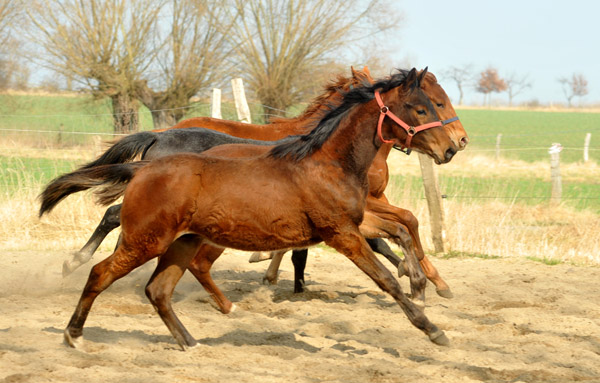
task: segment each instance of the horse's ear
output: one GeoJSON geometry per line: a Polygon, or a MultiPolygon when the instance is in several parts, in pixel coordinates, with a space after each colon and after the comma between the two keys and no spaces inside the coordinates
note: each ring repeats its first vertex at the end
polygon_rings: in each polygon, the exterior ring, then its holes
{"type": "Polygon", "coordinates": [[[363,69],[363,72],[370,78],[372,78],[370,71],[368,67],[368,66],[365,65],[363,69]]]}
{"type": "Polygon", "coordinates": [[[425,75],[426,75],[428,71],[428,67],[427,67],[423,70],[422,70],[418,77],[419,84],[420,83],[421,83],[425,77],[425,75]]]}
{"type": "Polygon", "coordinates": [[[405,80],[407,85],[410,89],[413,89],[419,86],[416,68],[412,68],[407,75],[405,80]]]}

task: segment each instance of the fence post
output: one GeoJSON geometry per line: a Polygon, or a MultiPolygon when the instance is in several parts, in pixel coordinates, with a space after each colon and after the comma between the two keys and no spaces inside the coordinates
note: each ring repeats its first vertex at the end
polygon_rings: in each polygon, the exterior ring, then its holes
{"type": "Polygon", "coordinates": [[[591,139],[591,133],[587,133],[584,142],[584,148],[583,155],[584,163],[589,161],[589,147],[591,139]]]}
{"type": "Polygon", "coordinates": [[[497,135],[496,142],[496,161],[498,161],[500,157],[500,147],[502,135],[501,133],[497,135]]]}
{"type": "Polygon", "coordinates": [[[211,115],[212,118],[216,118],[220,119],[222,118],[221,109],[221,90],[218,88],[213,88],[212,96],[211,115]]]}
{"type": "Polygon", "coordinates": [[[251,119],[250,112],[246,99],[242,79],[240,78],[232,79],[232,84],[233,92],[238,118],[242,122],[247,123],[251,123],[251,119]]]}
{"type": "Polygon", "coordinates": [[[548,152],[551,157],[551,175],[552,183],[551,198],[551,202],[555,203],[559,203],[561,199],[562,193],[562,185],[560,171],[560,153],[562,150],[562,146],[558,143],[553,143],[548,152]]]}
{"type": "Polygon", "coordinates": [[[438,187],[437,176],[434,169],[432,159],[426,155],[418,152],[425,194],[427,201],[430,218],[432,239],[434,246],[435,253],[444,253],[444,229],[442,203],[442,199],[438,187]]]}

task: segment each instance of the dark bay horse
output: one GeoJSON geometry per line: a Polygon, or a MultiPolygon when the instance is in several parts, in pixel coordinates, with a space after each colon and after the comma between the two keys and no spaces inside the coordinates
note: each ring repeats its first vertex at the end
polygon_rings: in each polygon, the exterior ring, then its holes
{"type": "MultiPolygon", "coordinates": [[[[146,294],[182,349],[197,343],[177,318],[171,307],[171,296],[176,284],[192,260],[197,261],[198,248],[206,244],[249,251],[263,251],[307,247],[323,241],[346,256],[395,299],[412,323],[437,344],[448,344],[448,339],[402,291],[396,279],[376,258],[359,230],[368,194],[368,170],[384,140],[391,140],[400,145],[407,144],[410,131],[403,127],[404,121],[419,130],[427,129],[413,137],[411,146],[430,154],[441,162],[449,162],[458,149],[444,129],[431,102],[419,87],[422,76],[414,70],[401,72],[370,86],[359,86],[346,93],[340,105],[326,113],[313,131],[292,141],[272,147],[249,145],[223,145],[200,154],[182,154],[164,157],[152,161],[99,166],[77,170],[61,180],[67,194],[93,187],[104,187],[98,193],[105,204],[123,195],[121,214],[122,239],[113,254],[93,267],[76,309],[65,331],[65,340],[72,347],[81,336],[84,324],[95,298],[115,281],[151,259],[160,257],[159,263],[146,288],[146,294]],[[379,119],[384,109],[394,114],[397,119],[379,119]],[[195,251],[180,251],[181,242],[195,251]],[[382,98],[383,106],[378,105],[374,98],[382,98]]],[[[424,279],[412,247],[405,249],[409,270],[424,279]]],[[[56,203],[43,203],[40,215],[50,210],[56,203]]],[[[411,237],[405,232],[399,234],[409,243],[411,237]]],[[[209,270],[214,259],[204,257],[209,270]]]]}
{"type": "MultiPolygon", "coordinates": [[[[153,132],[143,132],[132,135],[123,139],[97,160],[86,166],[91,167],[101,164],[116,163],[133,160],[140,152],[143,159],[151,159],[178,152],[201,152],[213,146],[229,143],[257,143],[195,129],[187,133],[180,129],[196,126],[203,126],[237,136],[261,139],[273,139],[292,134],[307,132],[314,126],[320,116],[332,105],[339,101],[341,91],[348,91],[350,87],[373,82],[366,67],[362,72],[352,69],[352,77],[348,79],[340,76],[337,81],[328,86],[325,93],[313,101],[302,115],[289,119],[278,118],[270,125],[247,124],[231,121],[200,117],[185,120],[160,134],[153,132]]],[[[369,198],[367,210],[374,206],[374,215],[383,216],[407,227],[426,276],[435,284],[438,294],[447,298],[452,296],[450,289],[426,256],[423,251],[418,232],[418,221],[410,211],[394,207],[388,203],[383,192],[388,183],[389,175],[386,160],[393,144],[383,144],[369,170],[369,198]]],[[[421,86],[433,103],[440,117],[450,122],[443,127],[461,151],[467,143],[468,138],[460,122],[453,119],[456,115],[446,94],[433,74],[427,72],[424,77],[421,86]]],[[[101,223],[85,246],[63,265],[63,275],[67,275],[82,264],[88,261],[107,234],[120,225],[120,204],[108,209],[101,223]]],[[[303,272],[306,262],[307,250],[295,250],[292,259],[296,268],[294,288],[296,292],[302,291],[304,282],[303,272]]],[[[386,256],[397,268],[400,264],[400,259],[384,242],[369,237],[368,242],[374,250],[386,256]]],[[[264,280],[272,284],[276,283],[278,267],[281,261],[282,253],[278,253],[266,273],[264,280]]]]}

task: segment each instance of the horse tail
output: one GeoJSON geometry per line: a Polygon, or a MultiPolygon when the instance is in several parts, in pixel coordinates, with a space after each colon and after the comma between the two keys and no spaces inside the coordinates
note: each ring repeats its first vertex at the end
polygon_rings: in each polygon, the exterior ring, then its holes
{"type": "Polygon", "coordinates": [[[139,132],[125,137],[119,140],[108,149],[97,159],[81,167],[81,169],[87,169],[96,167],[102,165],[123,163],[133,161],[137,155],[141,154],[143,156],[148,149],[157,141],[157,134],[152,132],[139,132]]]}
{"type": "Polygon", "coordinates": [[[94,193],[98,196],[98,204],[107,205],[113,202],[124,194],[127,185],[138,170],[150,161],[140,161],[130,163],[102,165],[91,168],[81,168],[70,173],[65,174],[51,181],[42,192],[39,197],[41,204],[39,214],[40,218],[43,214],[50,212],[58,203],[71,194],[92,188],[103,187],[94,193]]]}

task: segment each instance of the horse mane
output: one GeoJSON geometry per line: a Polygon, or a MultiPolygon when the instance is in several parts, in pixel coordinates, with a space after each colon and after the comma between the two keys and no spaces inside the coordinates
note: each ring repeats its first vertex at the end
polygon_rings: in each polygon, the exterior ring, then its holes
{"type": "MultiPolygon", "coordinates": [[[[295,117],[288,118],[284,117],[272,117],[269,119],[269,123],[291,123],[311,118],[318,120],[327,112],[327,110],[332,108],[332,104],[327,100],[336,93],[342,92],[347,87],[352,88],[354,77],[345,77],[344,75],[338,74],[334,80],[330,80],[324,87],[324,92],[320,95],[315,97],[301,114],[295,117]],[[326,109],[322,109],[324,105],[326,109]]],[[[361,74],[359,81],[361,85],[370,85],[366,76],[361,74]]]]}
{"type": "Polygon", "coordinates": [[[377,81],[373,84],[364,83],[345,92],[342,92],[343,98],[340,105],[327,111],[316,127],[309,134],[299,136],[296,140],[275,146],[270,152],[270,156],[277,158],[289,157],[298,161],[308,156],[321,147],[338,127],[341,121],[352,108],[357,105],[366,103],[374,98],[374,91],[379,90],[383,93],[404,84],[407,78],[409,71],[405,70],[398,70],[398,72],[384,79],[377,81]]]}

